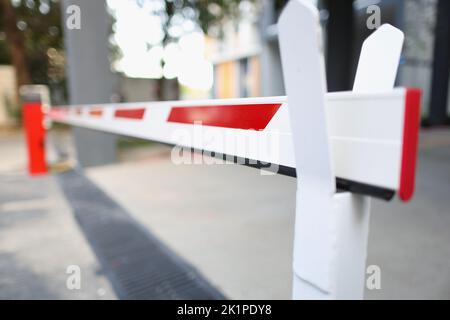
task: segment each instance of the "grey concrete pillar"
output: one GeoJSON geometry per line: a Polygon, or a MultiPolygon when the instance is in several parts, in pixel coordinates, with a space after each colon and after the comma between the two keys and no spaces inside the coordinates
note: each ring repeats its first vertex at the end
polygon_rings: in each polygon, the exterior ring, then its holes
{"type": "MultiPolygon", "coordinates": [[[[106,11],[106,4],[104,0],[63,0],[61,8],[65,33],[65,42],[67,57],[68,86],[70,99],[70,104],[85,104],[108,103],[112,95],[114,86],[114,78],[110,68],[108,44],[109,30],[108,15],[106,11]],[[76,22],[78,13],[80,18],[78,27],[76,22]]],[[[79,164],[83,167],[101,165],[114,162],[116,158],[116,136],[87,129],[73,128],[74,135],[79,164]]]]}
{"type": "Polygon", "coordinates": [[[261,61],[261,96],[271,96],[284,95],[285,93],[280,53],[278,44],[277,19],[275,8],[274,1],[270,0],[264,0],[262,3],[262,12],[259,23],[261,40],[261,53],[260,57],[261,61]]]}

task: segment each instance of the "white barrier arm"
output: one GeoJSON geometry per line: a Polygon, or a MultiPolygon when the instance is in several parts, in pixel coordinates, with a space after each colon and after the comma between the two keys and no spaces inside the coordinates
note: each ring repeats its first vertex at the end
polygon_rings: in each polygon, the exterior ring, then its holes
{"type": "MultiPolygon", "coordinates": [[[[277,165],[281,174],[296,175],[288,106],[286,97],[191,101],[150,102],[123,104],[89,105],[67,107],[53,107],[48,115],[53,121],[175,145],[179,145],[277,165]],[[239,141],[243,141],[248,145],[253,144],[259,147],[239,147],[239,141]],[[191,141],[185,140],[187,136],[193,137],[191,141]],[[202,123],[202,127],[193,124],[202,123]]],[[[327,94],[326,98],[329,120],[329,130],[331,149],[331,157],[339,188],[390,200],[396,191],[405,202],[410,199],[413,193],[415,172],[414,163],[416,155],[417,125],[406,127],[408,123],[415,124],[414,120],[405,122],[405,116],[418,114],[420,97],[417,90],[401,88],[376,94],[344,92],[327,94]],[[401,163],[411,164],[410,169],[401,163]]]]}

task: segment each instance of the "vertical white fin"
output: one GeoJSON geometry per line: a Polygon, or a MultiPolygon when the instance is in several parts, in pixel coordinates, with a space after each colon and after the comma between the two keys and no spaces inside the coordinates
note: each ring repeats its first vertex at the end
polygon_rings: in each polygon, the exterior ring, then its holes
{"type": "Polygon", "coordinates": [[[363,44],[357,71],[355,79],[353,91],[360,93],[366,93],[388,91],[394,88],[396,78],[404,40],[404,35],[402,31],[388,24],[384,24],[368,38],[367,38],[363,44]]]}
{"type": "Polygon", "coordinates": [[[323,292],[329,292],[332,288],[332,259],[333,245],[331,227],[333,200],[332,198],[336,190],[335,177],[333,173],[325,104],[326,82],[321,30],[318,10],[307,0],[293,0],[288,3],[281,16],[278,25],[284,80],[287,93],[297,171],[298,177],[294,253],[294,277],[298,277],[323,292]]]}
{"type": "MultiPolygon", "coordinates": [[[[370,218],[370,208],[371,198],[353,194],[350,195],[353,206],[343,212],[339,220],[337,254],[336,264],[337,284],[336,298],[345,299],[354,298],[363,299],[366,273],[365,267],[366,263],[370,218]]],[[[389,91],[393,89],[397,73],[404,39],[403,32],[389,25],[384,25],[364,41],[361,53],[353,92],[365,93],[389,91]]],[[[366,170],[372,170],[369,166],[366,170]]]]}
{"type": "Polygon", "coordinates": [[[332,168],[330,154],[330,146],[326,118],[325,101],[326,85],[325,66],[323,53],[321,27],[319,21],[319,15],[317,9],[306,0],[295,0],[289,2],[282,14],[279,21],[281,55],[282,59],[285,84],[288,95],[289,110],[291,118],[292,132],[295,137],[294,145],[297,167],[304,169],[301,174],[312,174],[316,180],[319,176],[321,187],[325,187],[327,192],[331,194],[335,192],[335,178],[332,168]],[[305,155],[305,150],[310,151],[305,155]]]}

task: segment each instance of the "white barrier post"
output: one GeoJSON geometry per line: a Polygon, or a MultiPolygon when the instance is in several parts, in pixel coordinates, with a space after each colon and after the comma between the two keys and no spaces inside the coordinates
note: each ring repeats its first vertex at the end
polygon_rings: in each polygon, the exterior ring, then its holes
{"type": "MultiPolygon", "coordinates": [[[[294,253],[294,268],[293,298],[298,299],[363,299],[365,284],[365,270],[370,212],[370,198],[347,192],[337,193],[331,154],[326,103],[325,97],[326,85],[321,28],[317,9],[306,1],[291,0],[283,12],[279,22],[280,44],[287,93],[298,176],[294,253]]],[[[364,42],[353,92],[377,93],[393,89],[403,43],[403,33],[391,26],[385,25],[364,42]]]]}

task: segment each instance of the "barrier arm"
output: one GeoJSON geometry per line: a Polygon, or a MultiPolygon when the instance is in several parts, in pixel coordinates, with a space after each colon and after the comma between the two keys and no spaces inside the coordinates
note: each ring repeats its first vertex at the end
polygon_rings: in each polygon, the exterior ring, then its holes
{"type": "MultiPolygon", "coordinates": [[[[279,23],[280,44],[287,97],[189,101],[149,102],[125,104],[84,105],[52,108],[47,115],[52,121],[184,147],[241,164],[265,168],[274,172],[298,178],[298,186],[295,229],[293,297],[297,299],[363,299],[370,202],[369,196],[389,200],[397,194],[402,201],[410,201],[414,191],[420,108],[420,90],[401,88],[393,89],[404,35],[392,26],[383,26],[364,42],[353,92],[326,93],[325,77],[319,20],[316,8],[301,0],[291,0],[283,11],[279,23]]],[[[181,152],[181,148],[174,148],[174,153],[181,152]]]]}
{"type": "MultiPolygon", "coordinates": [[[[217,156],[227,155],[228,160],[241,164],[272,169],[277,173],[293,177],[297,175],[288,106],[287,97],[270,97],[264,98],[190,101],[148,102],[118,104],[88,105],[53,107],[48,114],[48,118],[55,122],[165,143],[171,145],[183,146],[217,156]],[[239,141],[255,144],[257,148],[239,146],[239,141]],[[231,143],[224,143],[222,137],[226,137],[231,143]],[[272,146],[269,150],[265,150],[264,146],[272,146]]],[[[342,92],[326,94],[327,110],[332,159],[337,186],[342,189],[391,201],[396,193],[406,202],[413,196],[414,181],[415,139],[418,131],[413,128],[403,126],[404,117],[411,114],[405,111],[418,109],[420,97],[416,89],[399,88],[394,90],[377,93],[362,93],[342,92]],[[409,169],[401,165],[402,160],[413,165],[409,169]],[[357,116],[357,122],[349,122],[357,116]],[[409,146],[404,141],[413,141],[409,146]],[[403,129],[408,130],[403,137],[403,129]]]]}

